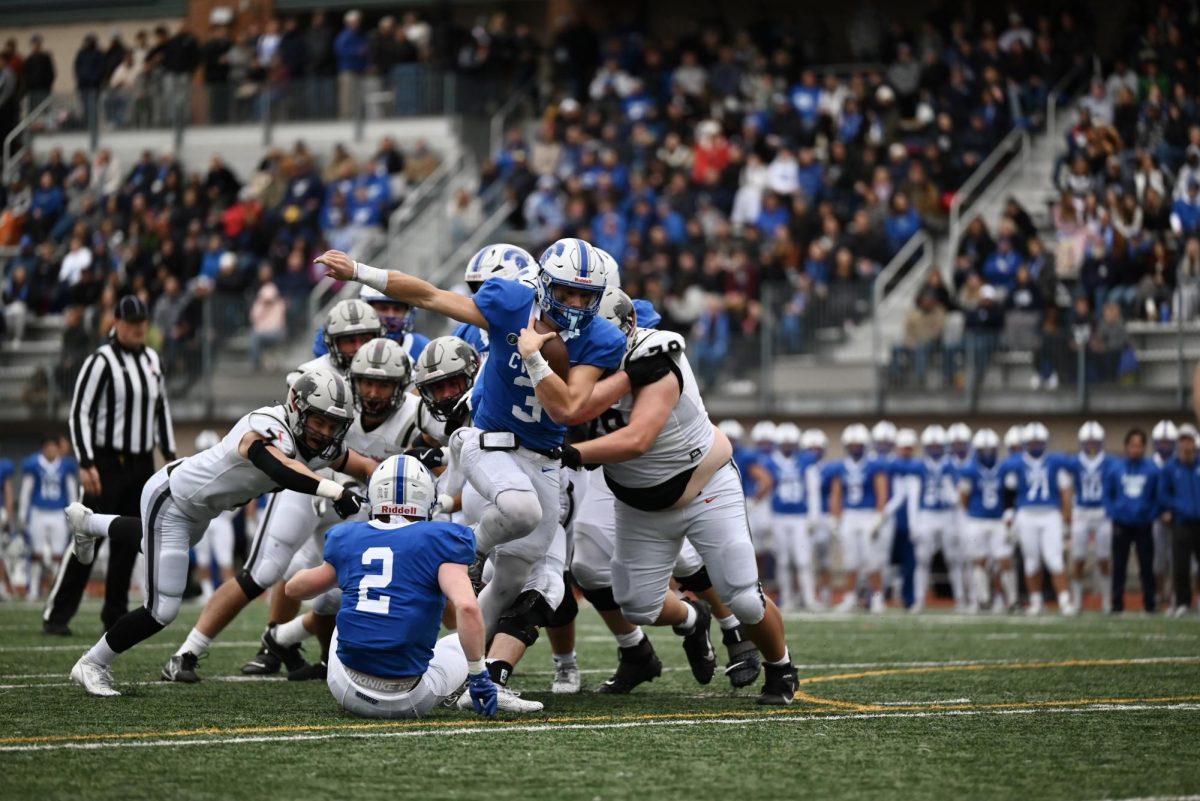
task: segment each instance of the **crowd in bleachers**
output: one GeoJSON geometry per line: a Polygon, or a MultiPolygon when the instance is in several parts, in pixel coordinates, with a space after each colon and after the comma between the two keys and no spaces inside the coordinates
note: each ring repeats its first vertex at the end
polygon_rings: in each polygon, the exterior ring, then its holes
{"type": "Polygon", "coordinates": [[[0,242],[16,246],[3,265],[3,326],[9,339],[21,341],[29,316],[65,312],[67,328],[60,382],[65,390],[96,339],[110,330],[116,299],[129,292],[141,296],[151,310],[154,336],[169,373],[191,377],[199,366],[200,332],[210,297],[209,329],[224,337],[250,326],[260,346],[272,344],[303,328],[308,295],[318,277],[311,258],[330,247],[351,249],[367,230],[380,230],[409,187],[423,180],[438,166],[439,158],[423,141],[404,152],[387,136],[368,159],[358,159],[338,145],[328,159],[319,159],[300,141],[288,150],[269,149],[250,176],[238,176],[217,156],[206,169],[189,171],[170,153],[144,152],[134,165],[120,165],[107,149],[90,159],[80,151],[68,158],[55,149],[44,158],[26,157],[12,182],[0,191],[0,242]]]}
{"type": "MultiPolygon", "coordinates": [[[[1034,387],[1055,388],[1061,383],[1113,381],[1133,375],[1138,366],[1126,324],[1130,321],[1170,323],[1195,320],[1200,309],[1200,114],[1195,77],[1200,61],[1193,47],[1198,23],[1194,17],[1177,14],[1166,3],[1134,8],[1123,57],[1114,59],[1105,77],[1095,77],[1076,104],[1053,175],[1057,195],[1048,211],[1053,228],[1040,232],[1030,213],[1011,200],[999,227],[991,232],[982,219],[972,220],[959,242],[953,275],[957,295],[935,301],[919,296],[893,360],[898,378],[911,361],[914,378],[923,383],[933,357],[947,351],[940,315],[960,309],[967,315],[963,345],[973,352],[982,371],[998,348],[1033,353],[1034,387]],[[972,332],[974,295],[990,288],[1006,318],[989,333],[972,332]]],[[[956,367],[952,359],[942,359],[948,383],[956,367]]]]}

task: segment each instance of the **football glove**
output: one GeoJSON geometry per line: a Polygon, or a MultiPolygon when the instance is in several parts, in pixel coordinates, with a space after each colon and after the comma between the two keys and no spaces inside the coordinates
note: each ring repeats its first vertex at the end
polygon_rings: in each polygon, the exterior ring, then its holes
{"type": "Polygon", "coordinates": [[[441,447],[414,447],[405,451],[403,455],[412,457],[418,460],[427,468],[431,470],[438,469],[445,465],[445,455],[441,447]]]}
{"type": "Polygon", "coordinates": [[[489,718],[495,717],[498,707],[498,690],[486,669],[478,673],[469,675],[468,680],[468,689],[475,712],[489,718]]]}
{"type": "Polygon", "coordinates": [[[366,502],[366,498],[351,490],[347,489],[333,502],[334,509],[341,519],[346,519],[356,515],[366,502]]]}
{"type": "Polygon", "coordinates": [[[582,468],[582,463],[581,456],[577,448],[568,443],[564,443],[561,447],[561,459],[563,467],[577,470],[582,468]]]}

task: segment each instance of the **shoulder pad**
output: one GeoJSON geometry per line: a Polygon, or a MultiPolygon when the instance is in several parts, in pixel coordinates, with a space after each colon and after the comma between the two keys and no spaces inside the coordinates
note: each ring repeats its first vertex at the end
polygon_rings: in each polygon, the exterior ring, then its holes
{"type": "Polygon", "coordinates": [[[273,445],[285,455],[291,457],[295,455],[297,450],[290,429],[283,418],[282,411],[279,407],[266,407],[256,410],[247,415],[247,423],[250,431],[262,435],[267,444],[273,445]]]}
{"type": "Polygon", "coordinates": [[[685,349],[685,338],[678,333],[660,330],[645,330],[639,329],[634,336],[634,340],[626,357],[626,363],[663,354],[669,354],[682,353],[685,349]]]}

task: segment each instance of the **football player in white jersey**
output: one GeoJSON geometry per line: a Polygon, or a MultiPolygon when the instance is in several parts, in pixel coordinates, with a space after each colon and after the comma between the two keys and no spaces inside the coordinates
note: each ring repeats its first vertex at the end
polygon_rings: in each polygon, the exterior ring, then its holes
{"type": "MultiPolygon", "coordinates": [[[[201,598],[204,603],[212,596],[214,587],[212,572],[214,563],[220,572],[221,584],[233,578],[234,519],[237,513],[227,509],[211,522],[203,537],[193,548],[201,590],[201,598]]],[[[217,445],[222,438],[213,430],[204,430],[195,439],[195,449],[197,453],[217,445]]],[[[245,505],[246,510],[255,509],[255,503],[245,505]]]]}
{"type": "Polygon", "coordinates": [[[480,354],[466,341],[456,336],[445,336],[432,339],[414,367],[413,384],[422,401],[417,417],[418,425],[430,443],[442,446],[447,445],[451,434],[463,426],[469,426],[471,421],[470,398],[475,381],[482,364],[480,354]]]}
{"type": "Polygon", "coordinates": [[[1104,449],[1105,431],[1098,421],[1087,421],[1079,428],[1078,437],[1080,451],[1069,463],[1073,478],[1075,495],[1071,513],[1070,536],[1071,574],[1070,587],[1074,607],[1082,610],[1084,603],[1084,572],[1089,546],[1094,548],[1096,559],[1096,587],[1101,597],[1102,610],[1107,613],[1111,610],[1111,583],[1112,525],[1104,504],[1104,491],[1105,477],[1111,466],[1104,449]]]}
{"type": "Polygon", "coordinates": [[[339,515],[347,517],[357,514],[365,499],[335,481],[321,478],[313,471],[330,466],[366,481],[377,463],[345,447],[344,436],[353,419],[351,390],[341,376],[324,369],[304,372],[292,386],[285,405],[263,407],[243,417],[217,445],[198,454],[173,462],[154,474],[141,493],[142,519],[94,513],[79,502],[67,509],[74,540],[73,551],[81,563],[91,564],[97,542],[114,529],[126,534],[142,529],[142,547],[146,560],[145,605],[124,615],[74,665],[70,677],[94,696],[117,696],[110,667],[117,656],[158,632],[174,620],[179,611],[188,571],[188,550],[222,511],[237,507],[279,487],[333,501],[339,515]]]}
{"type": "MultiPolygon", "coordinates": [[[[1154,571],[1159,602],[1162,607],[1169,609],[1174,606],[1174,584],[1172,579],[1173,563],[1171,524],[1163,522],[1161,517],[1155,520],[1152,526],[1152,533],[1154,541],[1154,571]]],[[[1178,428],[1174,422],[1168,419],[1162,419],[1153,428],[1151,434],[1154,464],[1160,470],[1174,456],[1178,438],[1178,428]]]]}
{"type": "Polygon", "coordinates": [[[708,417],[679,334],[634,329],[622,370],[602,380],[573,423],[602,414],[617,402],[625,425],[596,439],[563,447],[565,465],[602,464],[606,481],[615,496],[616,543],[611,566],[614,597],[627,621],[639,625],[672,626],[683,637],[690,662],[713,657],[706,631],[711,615],[705,604],[678,598],[668,586],[684,539],[690,540],[703,559],[712,583],[763,655],[766,677],[758,703],[777,705],[792,702],[798,681],[787,648],[781,615],[774,603],[764,595],[759,581],[740,476],[731,461],[733,447],[708,417]]]}

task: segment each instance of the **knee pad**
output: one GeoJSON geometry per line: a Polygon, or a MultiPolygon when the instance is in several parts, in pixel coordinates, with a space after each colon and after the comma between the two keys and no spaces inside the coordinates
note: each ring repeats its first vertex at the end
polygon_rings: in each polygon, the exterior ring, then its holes
{"type": "Polygon", "coordinates": [[[591,603],[596,610],[601,612],[608,611],[617,611],[621,608],[614,597],[612,586],[607,586],[597,589],[591,589],[581,588],[582,593],[587,600],[591,603]]]}
{"type": "Polygon", "coordinates": [[[254,600],[265,592],[266,588],[256,583],[248,570],[244,568],[236,575],[235,579],[249,600],[254,600]]]}
{"type": "Polygon", "coordinates": [[[189,560],[187,552],[167,551],[160,554],[158,558],[158,571],[153,589],[153,604],[151,611],[156,621],[164,625],[171,623],[177,616],[181,606],[183,593],[186,587],[189,567],[189,560]]]}
{"type": "Polygon", "coordinates": [[[553,613],[543,596],[535,591],[524,591],[517,599],[501,616],[497,626],[497,633],[507,634],[519,640],[527,647],[533,646],[538,637],[538,628],[548,625],[553,613]]]}
{"type": "Polygon", "coordinates": [[[340,609],[342,598],[342,593],[340,589],[333,589],[317,597],[313,603],[313,610],[316,614],[324,616],[335,616],[340,609]]]}
{"type": "Polygon", "coordinates": [[[503,533],[507,541],[517,539],[530,533],[540,524],[542,517],[542,509],[536,492],[521,490],[504,490],[497,495],[495,505],[499,518],[492,521],[503,533]]]}
{"type": "Polygon", "coordinates": [[[706,567],[702,566],[699,570],[691,575],[681,578],[677,577],[677,583],[682,590],[696,594],[706,591],[713,586],[706,567]]]}
{"type": "Polygon", "coordinates": [[[765,615],[765,598],[762,591],[761,584],[757,584],[751,587],[738,590],[726,602],[740,623],[755,624],[761,622],[765,615]]]}
{"type": "Polygon", "coordinates": [[[577,618],[579,608],[571,582],[565,582],[565,589],[562,601],[549,617],[547,626],[555,628],[566,626],[572,623],[577,618]]]}

